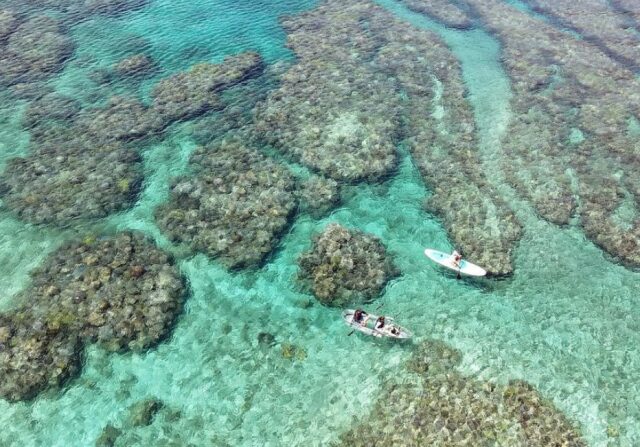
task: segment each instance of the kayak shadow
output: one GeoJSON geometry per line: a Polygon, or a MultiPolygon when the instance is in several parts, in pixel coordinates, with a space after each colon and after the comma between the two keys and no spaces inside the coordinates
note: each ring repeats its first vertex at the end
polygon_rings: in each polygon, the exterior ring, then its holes
{"type": "MultiPolygon", "coordinates": [[[[400,339],[389,337],[377,337],[360,332],[356,330],[348,337],[353,339],[357,338],[360,339],[358,343],[366,343],[385,352],[401,349],[402,351],[411,352],[416,346],[414,341],[415,335],[404,339],[400,339]]],[[[349,335],[350,330],[347,334],[349,335]]]]}
{"type": "Polygon", "coordinates": [[[463,275],[458,276],[457,272],[444,268],[438,268],[434,267],[434,270],[444,277],[453,281],[460,285],[470,287],[485,293],[490,293],[502,289],[511,282],[512,276],[491,276],[477,277],[461,274],[463,275]]]}

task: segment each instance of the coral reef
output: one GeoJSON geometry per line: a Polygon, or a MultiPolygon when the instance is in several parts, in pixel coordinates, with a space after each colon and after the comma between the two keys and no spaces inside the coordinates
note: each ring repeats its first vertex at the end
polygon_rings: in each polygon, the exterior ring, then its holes
{"type": "Polygon", "coordinates": [[[408,8],[416,12],[428,15],[448,27],[460,29],[468,29],[473,26],[473,22],[469,15],[460,5],[453,1],[447,0],[401,0],[408,8]]]}
{"type": "Polygon", "coordinates": [[[78,117],[74,125],[94,141],[105,142],[117,140],[126,141],[147,137],[165,128],[168,123],[165,119],[147,108],[138,100],[119,96],[115,96],[110,98],[104,107],[84,110],[78,117]]]}
{"type": "Polygon", "coordinates": [[[80,103],[75,99],[53,92],[42,95],[30,102],[23,116],[23,123],[25,127],[31,129],[37,126],[47,126],[53,122],[56,125],[63,124],[74,117],[81,109],[80,103]]]}
{"type": "Polygon", "coordinates": [[[62,18],[70,23],[76,23],[95,15],[114,16],[118,16],[130,11],[141,9],[148,5],[149,0],[39,0],[7,0],[15,10],[25,13],[36,11],[51,13],[62,18]]]}
{"type": "Polygon", "coordinates": [[[533,446],[565,445],[570,446],[586,446],[576,429],[572,427],[569,421],[548,401],[537,392],[534,387],[524,381],[514,380],[501,389],[503,401],[507,410],[513,418],[517,420],[524,433],[526,445],[533,446]]]}
{"type": "Polygon", "coordinates": [[[338,181],[376,180],[386,176],[395,166],[397,161],[395,148],[399,135],[399,95],[392,80],[372,68],[368,63],[378,44],[376,36],[365,28],[374,10],[380,9],[368,2],[357,2],[347,5],[328,2],[311,11],[283,21],[283,25],[288,32],[287,44],[298,56],[297,63],[283,75],[281,86],[269,95],[268,99],[256,108],[256,131],[265,141],[301,163],[338,181]]]}
{"type": "Polygon", "coordinates": [[[624,64],[635,66],[636,71],[640,66],[640,36],[637,29],[633,30],[633,24],[629,24],[629,18],[615,10],[609,2],[598,0],[582,0],[578,2],[567,0],[524,0],[536,11],[551,17],[558,21],[563,25],[580,33],[583,37],[597,46],[614,59],[624,64]]]}
{"type": "Polygon", "coordinates": [[[7,36],[11,34],[18,25],[19,21],[16,15],[12,11],[4,9],[0,9],[0,42],[4,40],[7,36]]]}
{"type": "Polygon", "coordinates": [[[63,384],[65,380],[78,373],[80,367],[79,354],[80,343],[78,335],[69,331],[66,323],[48,326],[28,309],[11,315],[0,315],[0,373],[4,379],[0,382],[0,396],[10,401],[16,401],[33,397],[42,389],[49,387],[57,387],[63,384]]]}
{"type": "Polygon", "coordinates": [[[115,72],[119,77],[136,78],[140,78],[149,77],[155,74],[158,69],[157,65],[153,59],[145,54],[135,54],[121,60],[113,67],[115,72]]]}
{"type": "Polygon", "coordinates": [[[0,31],[4,35],[0,40],[0,53],[2,53],[2,64],[0,64],[0,86],[9,86],[21,83],[30,83],[45,80],[52,74],[60,71],[69,57],[73,54],[74,45],[71,39],[67,36],[64,26],[57,20],[47,16],[38,16],[30,18],[18,24],[18,19],[8,11],[3,11],[0,31]]]}
{"type": "Polygon", "coordinates": [[[455,367],[459,365],[462,357],[460,352],[443,342],[438,340],[428,340],[421,343],[413,352],[406,365],[409,370],[424,376],[428,374],[434,375],[453,372],[455,367]]]}
{"type": "Polygon", "coordinates": [[[512,105],[513,119],[503,144],[505,155],[503,164],[507,177],[526,198],[531,201],[542,216],[555,223],[568,223],[572,213],[577,212],[586,235],[610,254],[633,266],[640,266],[640,217],[638,213],[640,164],[637,154],[640,136],[629,131],[629,120],[639,116],[640,86],[633,72],[613,59],[594,43],[557,30],[553,25],[544,23],[502,2],[466,0],[478,16],[503,44],[503,60],[514,90],[512,105]],[[630,202],[636,205],[628,208],[630,216],[621,224],[615,216],[630,202]]]}
{"type": "Polygon", "coordinates": [[[171,76],[160,81],[154,88],[152,93],[153,101],[152,107],[153,111],[168,121],[188,119],[220,106],[219,91],[239,83],[249,78],[261,74],[263,63],[259,54],[252,52],[246,52],[239,55],[227,57],[221,64],[203,63],[194,65],[190,70],[171,76]]]}
{"type": "Polygon", "coordinates": [[[513,446],[586,446],[579,433],[561,413],[550,402],[543,398],[528,384],[518,381],[503,386],[463,376],[454,369],[460,354],[438,341],[427,341],[420,346],[408,366],[421,375],[415,384],[407,380],[401,384],[389,383],[369,416],[341,436],[339,445],[352,447],[365,446],[369,447],[395,445],[418,446],[504,445],[513,446]]]}
{"type": "Polygon", "coordinates": [[[141,350],[151,347],[166,335],[180,310],[184,292],[184,284],[177,269],[169,257],[137,233],[121,233],[113,237],[103,238],[67,243],[49,256],[43,265],[32,273],[32,285],[20,293],[28,307],[17,309],[0,317],[0,372],[3,378],[0,388],[0,396],[12,401],[32,398],[40,391],[48,387],[58,386],[79,371],[79,357],[82,344],[95,342],[109,350],[141,350]]]}
{"type": "Polygon", "coordinates": [[[70,141],[66,145],[52,144],[44,144],[26,158],[15,158],[8,161],[4,174],[0,180],[0,195],[3,199],[4,205],[13,211],[23,220],[37,224],[52,223],[59,225],[68,225],[77,219],[100,218],[130,206],[136,200],[142,181],[142,169],[140,157],[137,153],[117,143],[89,145],[78,140],[70,141]]]}
{"type": "Polygon", "coordinates": [[[338,224],[329,224],[323,232],[315,236],[312,248],[301,255],[298,263],[300,268],[299,279],[322,304],[339,307],[351,304],[369,302],[379,296],[388,281],[398,276],[399,272],[388,257],[385,247],[376,237],[356,230],[350,230],[338,224]]]}
{"type": "Polygon", "coordinates": [[[620,11],[631,16],[634,20],[636,24],[640,24],[640,4],[635,0],[610,0],[610,4],[620,11]]]}
{"type": "Polygon", "coordinates": [[[198,145],[206,145],[218,138],[222,138],[230,132],[239,133],[244,133],[243,139],[254,142],[255,136],[253,129],[253,110],[258,103],[265,100],[269,92],[277,86],[284,67],[289,65],[283,62],[266,66],[261,75],[247,79],[240,83],[236,84],[221,92],[219,98],[222,110],[217,111],[198,118],[194,123],[191,134],[198,145]]]}
{"type": "Polygon", "coordinates": [[[214,143],[211,147],[197,149],[191,156],[190,165],[194,175],[179,177],[172,182],[170,201],[157,210],[156,216],[159,226],[173,241],[185,243],[195,251],[203,252],[212,257],[217,258],[227,267],[232,268],[258,266],[273,249],[283,231],[288,225],[297,205],[294,194],[295,182],[286,169],[267,158],[235,138],[231,137],[214,143]]]}
{"type": "Polygon", "coordinates": [[[10,160],[0,182],[0,194],[4,199],[4,205],[17,213],[19,217],[29,222],[66,225],[76,218],[89,219],[101,218],[128,207],[136,200],[142,181],[140,158],[136,150],[128,148],[122,144],[161,133],[173,120],[185,118],[189,113],[180,111],[182,105],[176,102],[176,97],[163,97],[172,89],[180,90],[188,96],[206,94],[216,98],[220,91],[254,74],[261,66],[261,58],[252,52],[225,59],[223,64],[206,64],[201,68],[160,81],[159,87],[166,81],[172,86],[169,90],[157,87],[155,92],[172,103],[170,107],[157,97],[151,108],[137,100],[119,96],[111,97],[104,106],[80,110],[77,102],[56,93],[42,94],[31,102],[22,120],[32,135],[31,144],[34,148],[28,156],[10,160]]]}
{"type": "MultiPolygon", "coordinates": [[[[504,275],[513,271],[511,259],[513,246],[521,236],[521,227],[514,214],[489,183],[484,172],[482,160],[477,151],[478,144],[473,112],[468,101],[459,63],[438,37],[426,31],[403,33],[379,52],[376,61],[380,68],[395,76],[406,94],[406,122],[409,148],[423,178],[433,193],[427,201],[427,208],[440,218],[456,246],[464,252],[466,257],[481,265],[491,274],[504,275]]],[[[394,29],[380,27],[379,32],[391,33],[394,29]]]]}
{"type": "Polygon", "coordinates": [[[148,5],[149,0],[86,0],[82,2],[71,2],[72,8],[77,8],[77,12],[85,16],[98,14],[112,16],[117,16],[126,12],[141,9],[148,5]]]}
{"type": "Polygon", "coordinates": [[[325,178],[321,176],[313,175],[306,180],[301,182],[299,187],[296,192],[298,197],[300,210],[309,214],[315,218],[320,218],[336,207],[340,202],[340,191],[338,183],[334,180],[325,178]]]}
{"type": "Polygon", "coordinates": [[[126,141],[147,136],[163,127],[164,123],[151,114],[146,113],[146,108],[137,101],[114,96],[104,108],[81,110],[77,101],[55,93],[50,93],[32,101],[23,116],[23,123],[30,130],[32,151],[27,157],[10,159],[0,180],[0,195],[5,205],[25,221],[40,224],[68,225],[76,219],[92,219],[101,218],[129,207],[137,198],[142,182],[142,169],[141,158],[137,151],[124,145],[126,141]]]}
{"type": "Polygon", "coordinates": [[[512,101],[511,105],[514,112],[508,130],[503,139],[503,146],[505,154],[503,165],[506,178],[530,200],[539,215],[549,221],[559,225],[566,225],[575,211],[577,202],[571,187],[571,179],[566,170],[566,164],[559,162],[565,159],[565,145],[569,138],[568,130],[561,131],[563,118],[553,105],[547,102],[530,102],[530,95],[516,95],[512,101]],[[548,156],[554,157],[559,163],[552,166],[545,162],[548,156]]]}
{"type": "Polygon", "coordinates": [[[271,93],[266,101],[256,107],[256,134],[283,152],[293,156],[302,163],[338,181],[351,181],[379,178],[389,172],[395,162],[395,144],[403,137],[407,138],[413,156],[426,182],[433,191],[427,207],[441,219],[456,245],[463,249],[468,257],[481,264],[492,274],[507,274],[512,271],[511,252],[521,233],[520,225],[509,208],[489,184],[484,174],[482,161],[476,149],[478,144],[473,114],[467,99],[459,64],[450,51],[434,33],[407,28],[384,10],[367,1],[342,2],[326,1],[314,10],[283,22],[289,33],[288,44],[298,56],[298,61],[283,75],[281,87],[271,93]],[[376,151],[368,146],[375,141],[376,151]]]}

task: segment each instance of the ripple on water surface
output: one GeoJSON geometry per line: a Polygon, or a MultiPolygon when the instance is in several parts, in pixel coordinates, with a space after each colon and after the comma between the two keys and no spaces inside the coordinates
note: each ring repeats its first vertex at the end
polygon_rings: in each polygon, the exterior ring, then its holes
{"type": "MultiPolygon", "coordinates": [[[[144,181],[134,206],[99,222],[75,223],[56,228],[24,224],[3,208],[0,212],[0,309],[7,311],[21,304],[11,299],[29,284],[28,273],[64,242],[97,233],[138,229],[153,237],[159,246],[174,253],[190,290],[184,311],[168,339],[149,352],[109,353],[93,345],[86,348],[82,373],[61,391],[48,390],[30,402],[0,403],[0,444],[11,446],[88,446],[99,440],[105,445],[229,445],[238,446],[327,445],[351,427],[355,418],[368,418],[387,379],[410,380],[405,362],[425,338],[442,340],[463,353],[458,371],[484,381],[527,380],[580,427],[590,445],[634,445],[640,443],[640,357],[638,273],[617,265],[574,227],[561,228],[541,220],[498,172],[502,155],[499,143],[509,118],[510,80],[500,64],[498,41],[480,29],[465,31],[446,28],[389,0],[377,2],[400,19],[439,34],[459,60],[478,129],[479,162],[492,187],[498,190],[523,224],[523,236],[513,252],[514,276],[503,281],[459,281],[430,264],[421,252],[427,246],[450,251],[452,244],[439,221],[423,209],[423,200],[430,195],[404,146],[399,147],[397,171],[382,183],[346,187],[343,204],[324,219],[299,214],[263,267],[248,271],[228,271],[217,261],[170,243],[155,222],[155,209],[168,200],[172,178],[191,174],[188,162],[199,137],[208,140],[221,136],[212,127],[229,125],[217,110],[196,121],[172,124],[163,134],[131,144],[139,155],[144,181]],[[312,237],[334,222],[378,236],[401,273],[369,307],[394,316],[415,333],[416,343],[395,344],[350,334],[337,309],[322,306],[296,283],[298,256],[311,247],[312,237]]],[[[147,103],[157,82],[202,61],[220,63],[226,56],[256,50],[268,64],[293,60],[277,17],[313,7],[315,1],[199,2],[154,0],[111,15],[103,8],[98,15],[59,7],[66,2],[25,2],[15,6],[25,16],[45,13],[56,16],[74,43],[74,54],[51,69],[21,65],[21,70],[37,70],[38,78],[2,92],[0,120],[0,170],[11,157],[34,153],[21,118],[28,101],[52,90],[79,100],[83,107],[102,107],[115,93],[147,103]],[[150,60],[126,59],[144,53],[150,60]]],[[[299,176],[306,168],[275,156],[299,176]]],[[[0,21],[0,34],[11,28],[11,21],[0,21]]],[[[235,104],[251,109],[259,99],[235,104]]],[[[628,214],[635,213],[629,196],[628,214]]]]}

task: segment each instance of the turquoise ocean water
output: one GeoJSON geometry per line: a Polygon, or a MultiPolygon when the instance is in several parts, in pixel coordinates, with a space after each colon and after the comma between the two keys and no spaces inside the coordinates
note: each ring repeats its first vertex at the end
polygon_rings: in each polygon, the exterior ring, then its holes
{"type": "MultiPolygon", "coordinates": [[[[381,184],[349,186],[344,202],[327,217],[316,220],[303,214],[295,221],[268,263],[257,271],[231,272],[204,255],[182,256],[162,234],[153,219],[154,209],[168,199],[170,179],[185,172],[189,156],[196,146],[191,122],[173,125],[162,137],[143,144],[144,184],[140,199],[131,209],[84,228],[53,229],[24,223],[0,209],[0,311],[17,306],[12,297],[28,284],[29,272],[65,240],[85,231],[137,229],[151,236],[161,246],[175,251],[191,288],[184,309],[169,339],[143,354],[111,354],[90,346],[81,375],[60,390],[46,391],[30,402],[10,403],[0,400],[0,446],[93,446],[106,424],[122,425],[130,404],[154,395],[172,412],[127,434],[126,445],[263,446],[325,446],[371,409],[383,380],[405,374],[401,364],[410,356],[413,345],[380,342],[348,334],[338,310],[322,306],[295,286],[296,258],[310,246],[310,236],[334,221],[378,235],[392,254],[403,275],[390,283],[377,303],[383,303],[385,312],[399,317],[414,333],[416,342],[430,337],[445,341],[463,353],[461,372],[500,382],[521,378],[529,382],[579,426],[591,446],[640,446],[640,274],[617,264],[574,227],[561,228],[541,220],[506,182],[497,169],[501,138],[509,119],[510,84],[500,62],[500,43],[483,29],[464,31],[446,28],[390,0],[377,2],[410,25],[438,32],[460,61],[479,130],[481,160],[490,180],[523,222],[524,236],[515,250],[515,275],[504,280],[459,281],[431,265],[421,252],[428,246],[451,250],[452,244],[440,223],[424,211],[423,202],[430,193],[402,145],[399,171],[381,184]],[[298,359],[283,358],[281,348],[290,342],[306,353],[298,359]],[[276,345],[269,349],[258,348],[257,335],[262,332],[274,334],[276,345]],[[621,434],[611,438],[612,426],[621,434]]],[[[145,99],[156,80],[204,60],[219,62],[226,56],[249,50],[258,51],[269,64],[293,58],[277,18],[314,7],[314,1],[154,0],[145,8],[115,17],[94,17],[73,25],[70,32],[77,46],[74,56],[50,83],[58,91],[94,105],[114,93],[135,93],[145,99]],[[162,70],[156,77],[134,84],[98,85],[89,78],[90,71],[110,66],[122,58],[128,42],[142,38],[162,70]]],[[[3,94],[0,106],[0,171],[8,158],[28,154],[29,135],[19,124],[26,103],[3,94]]]]}

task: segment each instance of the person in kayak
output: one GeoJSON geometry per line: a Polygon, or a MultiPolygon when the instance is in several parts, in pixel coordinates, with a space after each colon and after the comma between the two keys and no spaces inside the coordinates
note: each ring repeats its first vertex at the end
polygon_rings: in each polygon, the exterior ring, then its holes
{"type": "Polygon", "coordinates": [[[356,309],[353,315],[353,321],[361,325],[365,325],[368,317],[367,313],[361,309],[356,309]]]}
{"type": "Polygon", "coordinates": [[[454,250],[451,256],[453,264],[457,267],[459,267],[459,264],[462,259],[462,255],[456,250],[454,250]]]}
{"type": "Polygon", "coordinates": [[[458,268],[457,274],[456,278],[459,280],[460,278],[461,280],[460,267],[461,269],[460,262],[462,259],[462,255],[456,250],[454,250],[451,256],[452,264],[453,262],[454,267],[458,268]]]}
{"type": "Polygon", "coordinates": [[[375,329],[380,330],[384,328],[385,324],[385,317],[383,316],[381,316],[376,320],[375,329]]]}

